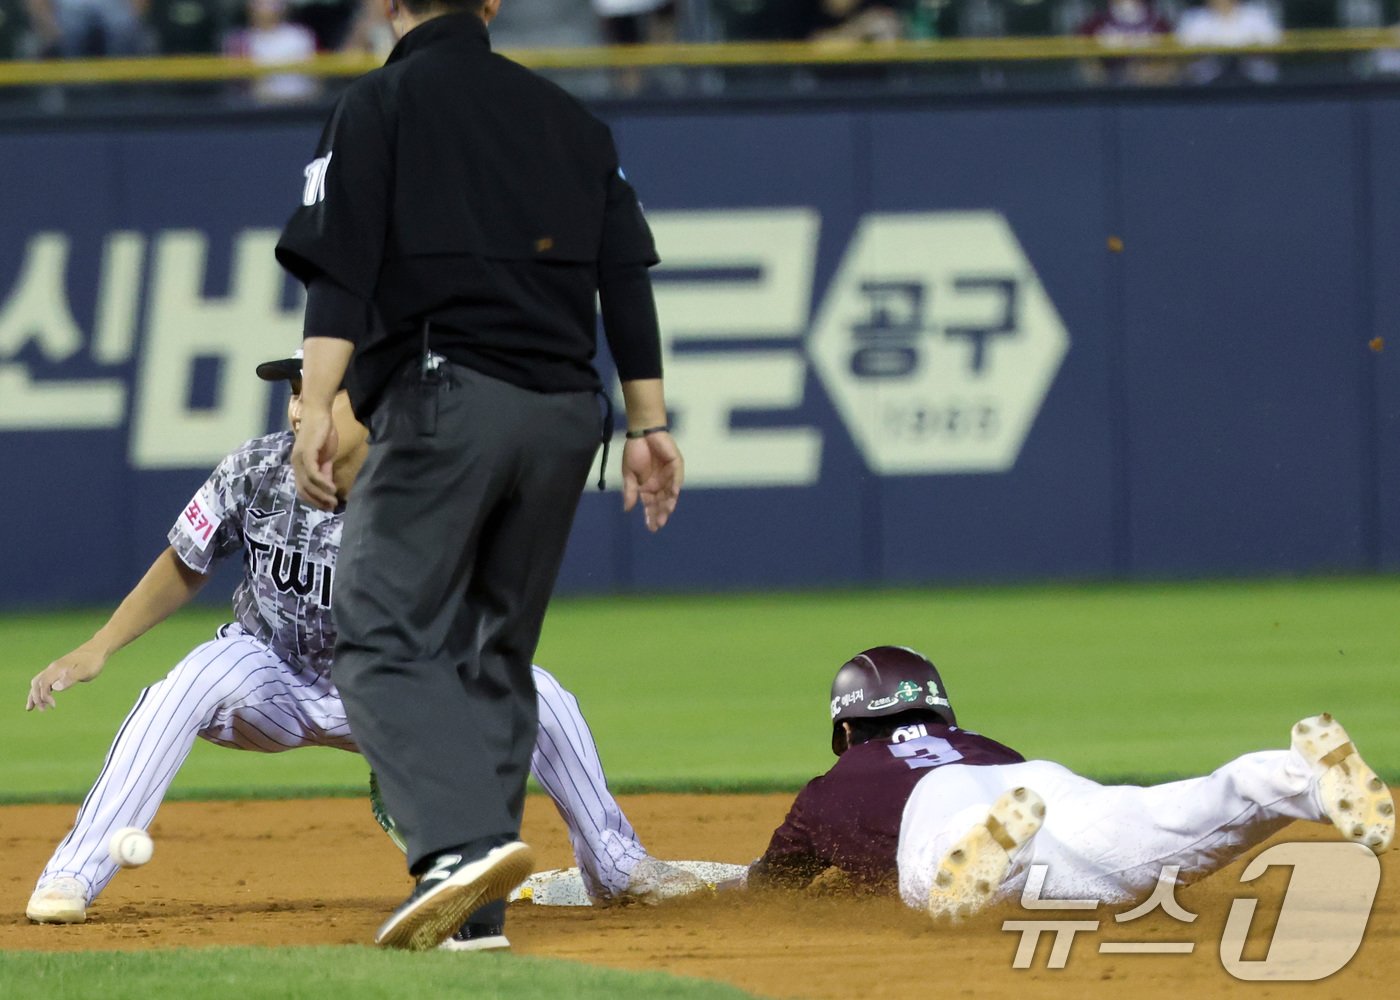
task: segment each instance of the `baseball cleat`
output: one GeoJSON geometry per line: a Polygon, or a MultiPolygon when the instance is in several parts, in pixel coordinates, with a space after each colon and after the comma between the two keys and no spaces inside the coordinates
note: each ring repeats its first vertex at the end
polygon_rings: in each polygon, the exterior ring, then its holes
{"type": "Polygon", "coordinates": [[[437,946],[441,950],[463,952],[501,950],[511,948],[510,942],[503,933],[503,924],[491,924],[466,922],[452,935],[437,946]]]}
{"type": "Polygon", "coordinates": [[[1394,802],[1386,785],[1362,759],[1342,726],[1329,714],[1325,713],[1299,721],[1292,729],[1292,747],[1315,771],[1318,796],[1325,814],[1345,839],[1363,844],[1378,855],[1388,849],[1392,842],[1395,830],[1394,802]]]}
{"type": "Polygon", "coordinates": [[[27,918],[37,923],[59,923],[70,924],[86,922],[86,894],[81,881],[70,877],[59,877],[36,889],[29,900],[26,910],[27,918]]]}
{"type": "Polygon", "coordinates": [[[506,898],[512,890],[527,878],[533,869],[533,854],[529,846],[518,840],[490,850],[484,857],[469,860],[458,854],[447,853],[438,856],[432,865],[420,878],[412,894],[377,931],[374,942],[382,947],[419,951],[435,948],[454,934],[470,914],[486,903],[506,898]]]}
{"type": "Polygon", "coordinates": [[[927,910],[931,917],[956,919],[979,911],[995,899],[998,890],[1010,871],[1012,854],[1031,840],[1041,827],[1044,819],[1045,805],[1037,793],[1025,787],[1017,787],[1002,794],[993,804],[985,821],[975,826],[949,849],[940,862],[928,897],[927,910]]]}

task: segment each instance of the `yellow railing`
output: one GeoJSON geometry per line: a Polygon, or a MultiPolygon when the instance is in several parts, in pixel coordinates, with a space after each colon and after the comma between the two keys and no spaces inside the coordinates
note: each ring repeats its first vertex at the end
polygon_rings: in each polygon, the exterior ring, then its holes
{"type": "MultiPolygon", "coordinates": [[[[1241,49],[1182,47],[1168,37],[1150,46],[1111,47],[1082,36],[1029,38],[957,39],[876,43],[753,43],[687,44],[593,48],[525,49],[503,53],[536,69],[602,69],[667,66],[822,65],[838,64],[1049,61],[1139,55],[1180,57],[1212,53],[1239,53],[1241,49]]],[[[238,80],[289,72],[318,77],[353,77],[381,65],[377,58],[367,55],[325,55],[300,63],[267,65],[221,56],[178,56],[138,59],[96,59],[65,61],[0,61],[0,86],[238,80]]],[[[1287,32],[1281,44],[1249,48],[1250,53],[1288,55],[1360,52],[1400,48],[1400,31],[1389,29],[1332,29],[1287,32]]]]}

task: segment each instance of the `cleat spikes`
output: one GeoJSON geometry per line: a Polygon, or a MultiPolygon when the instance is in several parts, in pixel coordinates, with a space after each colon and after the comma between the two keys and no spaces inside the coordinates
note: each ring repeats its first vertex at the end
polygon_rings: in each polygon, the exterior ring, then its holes
{"type": "Polygon", "coordinates": [[[949,918],[955,920],[977,912],[996,901],[998,892],[1010,873],[1013,855],[1029,843],[1041,827],[1045,808],[1040,796],[1031,789],[1019,787],[1004,792],[992,805],[985,820],[971,828],[944,856],[935,875],[928,897],[927,910],[933,919],[949,918]]]}
{"type": "Polygon", "coordinates": [[[1311,767],[1314,777],[1317,799],[1325,816],[1346,840],[1363,844],[1379,854],[1389,848],[1395,832],[1394,805],[1388,788],[1360,756],[1345,730],[1330,714],[1325,714],[1302,720],[1293,727],[1292,750],[1311,767]]]}

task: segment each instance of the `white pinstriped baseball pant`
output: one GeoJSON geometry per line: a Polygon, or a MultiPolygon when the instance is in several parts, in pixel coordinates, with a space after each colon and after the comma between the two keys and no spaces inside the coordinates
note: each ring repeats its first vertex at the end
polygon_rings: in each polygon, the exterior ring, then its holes
{"type": "MultiPolygon", "coordinates": [[[[37,881],[40,886],[58,877],[74,877],[84,885],[90,903],[119,870],[108,856],[107,843],[114,830],[129,826],[147,828],[197,736],[220,746],[265,753],[319,745],[357,752],[339,694],[327,675],[292,667],[261,642],[235,624],[222,627],[216,638],[194,649],[160,681],[145,689],[118,731],[98,777],[78,811],[74,827],[60,843],[37,881]]],[[[565,823],[587,890],[594,896],[622,892],[633,867],[648,855],[606,785],[596,746],[574,696],[538,665],[533,670],[538,691],[540,724],[530,771],[554,801],[565,823]]]]}

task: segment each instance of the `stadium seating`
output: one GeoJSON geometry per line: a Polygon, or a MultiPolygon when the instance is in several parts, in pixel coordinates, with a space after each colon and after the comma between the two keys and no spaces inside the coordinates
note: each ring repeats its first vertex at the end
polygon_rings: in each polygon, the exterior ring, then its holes
{"type": "MultiPolygon", "coordinates": [[[[910,38],[964,38],[1065,36],[1071,34],[1107,0],[890,0],[906,14],[910,38]]],[[[1400,23],[1400,0],[1252,0],[1268,6],[1286,29],[1367,28],[1400,23]]],[[[709,0],[718,35],[724,40],[792,38],[794,0],[709,0]]],[[[1200,0],[1155,0],[1154,7],[1174,25],[1184,11],[1200,0]]]]}

